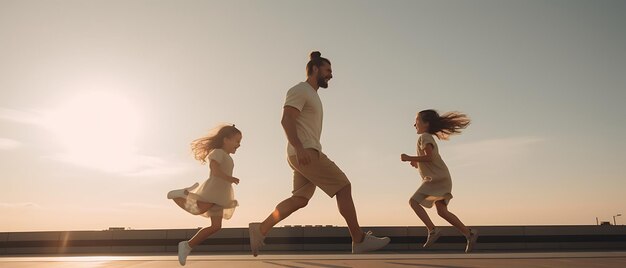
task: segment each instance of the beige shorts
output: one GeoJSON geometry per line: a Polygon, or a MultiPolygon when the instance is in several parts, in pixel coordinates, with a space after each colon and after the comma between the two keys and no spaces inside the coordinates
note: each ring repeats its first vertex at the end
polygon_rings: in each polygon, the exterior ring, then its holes
{"type": "Polygon", "coordinates": [[[304,166],[300,166],[295,155],[288,157],[288,163],[294,172],[293,181],[293,188],[292,195],[305,198],[308,200],[312,197],[317,186],[321,189],[330,197],[334,197],[337,192],[346,186],[350,184],[350,182],[347,177],[341,169],[323,153],[313,149],[306,149],[311,151],[312,158],[310,163],[304,166]]]}

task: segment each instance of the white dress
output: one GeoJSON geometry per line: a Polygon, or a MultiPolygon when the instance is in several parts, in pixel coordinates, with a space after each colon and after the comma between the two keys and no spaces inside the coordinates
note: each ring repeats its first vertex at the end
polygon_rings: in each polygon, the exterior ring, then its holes
{"type": "Polygon", "coordinates": [[[422,178],[422,184],[411,198],[418,202],[423,206],[429,208],[433,206],[435,201],[442,200],[447,204],[448,204],[453,196],[451,195],[452,183],[450,173],[446,165],[439,154],[438,146],[431,134],[425,133],[418,138],[417,150],[418,156],[424,156],[427,144],[431,144],[433,147],[432,154],[432,161],[428,162],[418,162],[418,167],[420,175],[422,178]]]}
{"type": "MultiPolygon", "coordinates": [[[[206,217],[217,216],[223,215],[223,219],[230,219],[234,212],[235,208],[238,204],[234,197],[233,184],[220,177],[210,177],[206,181],[196,188],[190,191],[188,195],[185,210],[193,214],[194,214],[194,211],[198,211],[197,201],[215,204],[207,212],[199,215],[206,217]]],[[[228,176],[232,176],[234,165],[233,160],[228,153],[221,149],[213,149],[208,156],[209,161],[213,160],[218,162],[223,172],[228,176]]]]}

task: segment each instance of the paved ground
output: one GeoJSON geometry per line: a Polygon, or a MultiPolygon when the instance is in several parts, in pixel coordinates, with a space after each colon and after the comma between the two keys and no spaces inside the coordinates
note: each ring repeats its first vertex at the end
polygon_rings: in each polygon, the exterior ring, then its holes
{"type": "MultiPolygon", "coordinates": [[[[570,268],[585,267],[626,267],[626,252],[567,252],[543,253],[496,253],[450,254],[445,253],[429,254],[400,254],[388,253],[355,255],[349,254],[311,254],[263,255],[256,258],[246,255],[196,255],[190,256],[186,267],[206,267],[259,268],[263,267],[272,268],[347,268],[356,267],[360,268],[387,267],[406,268],[413,267],[436,268],[504,267],[508,268],[519,267],[566,267],[570,268]]],[[[0,257],[0,267],[5,268],[118,268],[122,267],[149,268],[180,267],[175,256],[162,256],[86,256],[64,257],[0,257]]]]}

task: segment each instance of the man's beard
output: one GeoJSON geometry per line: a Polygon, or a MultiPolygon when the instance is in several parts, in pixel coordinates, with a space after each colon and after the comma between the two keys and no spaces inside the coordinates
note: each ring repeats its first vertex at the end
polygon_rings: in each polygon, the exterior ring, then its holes
{"type": "Polygon", "coordinates": [[[327,88],[328,86],[328,84],[325,78],[323,77],[318,77],[317,82],[319,87],[323,88],[327,88]]]}

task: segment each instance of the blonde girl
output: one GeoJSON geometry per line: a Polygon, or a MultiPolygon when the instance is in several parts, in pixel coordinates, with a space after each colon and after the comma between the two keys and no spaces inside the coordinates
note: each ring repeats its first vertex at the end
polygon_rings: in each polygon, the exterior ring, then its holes
{"type": "Polygon", "coordinates": [[[211,218],[211,226],[200,229],[190,240],[180,242],[178,246],[178,257],[181,265],[185,265],[187,257],[193,248],[221,229],[222,220],[231,218],[235,208],[238,204],[234,197],[233,184],[239,184],[239,179],[232,176],[234,164],[230,154],[234,154],[240,146],[242,134],[234,125],[223,125],[215,128],[207,135],[192,141],[191,148],[195,159],[204,164],[209,163],[209,177],[203,184],[196,183],[189,187],[171,191],[167,194],[167,198],[173,200],[177,205],[191,214],[211,218]]]}

